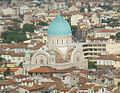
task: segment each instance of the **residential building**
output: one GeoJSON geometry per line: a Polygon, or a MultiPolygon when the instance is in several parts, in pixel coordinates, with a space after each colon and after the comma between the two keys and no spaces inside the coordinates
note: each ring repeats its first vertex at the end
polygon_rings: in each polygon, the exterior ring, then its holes
{"type": "Polygon", "coordinates": [[[103,54],[106,54],[106,43],[110,42],[112,40],[108,38],[88,38],[84,44],[83,42],[83,50],[85,58],[89,60],[90,61],[96,61],[97,57],[98,57],[103,54]]]}
{"type": "Polygon", "coordinates": [[[71,16],[71,25],[77,26],[79,21],[79,20],[83,19],[83,16],[80,14],[75,14],[71,16]]]}
{"type": "Polygon", "coordinates": [[[94,36],[95,38],[102,37],[110,38],[111,36],[115,36],[116,32],[117,34],[116,30],[106,29],[94,29],[94,36]]]}

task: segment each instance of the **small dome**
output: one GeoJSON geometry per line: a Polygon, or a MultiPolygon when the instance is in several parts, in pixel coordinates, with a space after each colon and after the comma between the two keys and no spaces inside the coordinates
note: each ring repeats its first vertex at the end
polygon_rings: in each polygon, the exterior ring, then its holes
{"type": "Polygon", "coordinates": [[[51,55],[54,55],[55,54],[54,50],[52,50],[50,51],[51,55]]]}
{"type": "Polygon", "coordinates": [[[66,20],[62,18],[62,15],[61,17],[59,12],[58,15],[50,24],[48,30],[48,35],[66,35],[71,34],[71,29],[69,24],[66,20]]]}

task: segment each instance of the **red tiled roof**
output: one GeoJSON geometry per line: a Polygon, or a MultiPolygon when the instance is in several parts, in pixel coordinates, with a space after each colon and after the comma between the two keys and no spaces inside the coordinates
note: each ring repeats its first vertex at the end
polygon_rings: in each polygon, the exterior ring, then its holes
{"type": "Polygon", "coordinates": [[[30,19],[29,21],[33,22],[34,21],[42,21],[39,19],[30,19]]]}
{"type": "Polygon", "coordinates": [[[1,81],[0,82],[0,86],[3,85],[9,85],[19,83],[15,81],[14,81],[10,79],[9,80],[1,81]]]}
{"type": "Polygon", "coordinates": [[[28,75],[24,75],[20,74],[21,75],[15,75],[14,78],[19,78],[17,79],[22,78],[30,77],[28,75]]]}
{"type": "Polygon", "coordinates": [[[31,15],[33,13],[31,12],[27,12],[23,15],[31,15]]]}
{"type": "Polygon", "coordinates": [[[88,90],[90,88],[94,87],[94,84],[90,84],[92,85],[86,85],[80,86],[80,90],[88,90]]]}
{"type": "Polygon", "coordinates": [[[61,72],[56,69],[46,66],[41,66],[41,67],[28,71],[30,73],[35,73],[33,72],[40,73],[57,73],[61,72]]]}
{"type": "Polygon", "coordinates": [[[94,31],[97,31],[101,33],[107,33],[105,32],[109,33],[113,33],[114,32],[115,34],[116,30],[106,29],[94,29],[94,31]]]}
{"type": "Polygon", "coordinates": [[[110,38],[99,37],[97,38],[87,38],[90,40],[109,40],[110,38]]]}
{"type": "Polygon", "coordinates": [[[3,24],[17,24],[17,22],[9,21],[11,22],[6,22],[3,24]]]}
{"type": "Polygon", "coordinates": [[[94,89],[94,91],[97,91],[101,88],[103,87],[101,86],[95,86],[94,89]]]}
{"type": "Polygon", "coordinates": [[[44,85],[35,85],[31,87],[30,87],[23,85],[24,86],[19,86],[22,88],[27,90],[32,91],[44,88],[44,85]]]}
{"type": "Polygon", "coordinates": [[[34,80],[28,79],[26,80],[20,81],[23,82],[34,82],[34,80]]]}
{"type": "MultiPolygon", "coordinates": [[[[12,72],[16,72],[19,68],[10,68],[11,73],[12,72]]],[[[1,67],[0,70],[0,72],[5,72],[7,68],[1,67]]]]}

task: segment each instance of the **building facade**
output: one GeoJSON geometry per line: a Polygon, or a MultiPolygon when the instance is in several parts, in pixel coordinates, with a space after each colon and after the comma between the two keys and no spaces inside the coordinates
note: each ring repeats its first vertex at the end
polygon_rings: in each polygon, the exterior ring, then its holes
{"type": "MultiPolygon", "coordinates": [[[[48,34],[47,39],[48,37],[47,45],[42,48],[42,50],[36,51],[32,57],[31,61],[30,59],[29,61],[29,56],[28,54],[28,59],[24,64],[24,70],[28,70],[26,71],[42,66],[49,66],[53,68],[60,69],[64,69],[69,68],[75,66],[85,69],[87,69],[87,62],[84,58],[84,53],[83,55],[82,47],[78,47],[76,43],[73,42],[72,37],[71,29],[69,23],[61,17],[59,12],[58,15],[50,24],[48,30],[48,34]]],[[[29,52],[28,53],[29,55],[29,52]]]]}

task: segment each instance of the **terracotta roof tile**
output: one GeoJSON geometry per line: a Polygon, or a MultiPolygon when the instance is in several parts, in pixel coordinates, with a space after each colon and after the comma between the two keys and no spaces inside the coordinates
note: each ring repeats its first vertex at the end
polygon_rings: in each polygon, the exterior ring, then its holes
{"type": "Polygon", "coordinates": [[[24,75],[20,74],[21,75],[15,75],[14,78],[19,78],[17,79],[21,78],[25,78],[30,77],[28,75],[24,75]]]}
{"type": "Polygon", "coordinates": [[[11,22],[6,22],[3,24],[17,24],[17,22],[9,21],[11,22]]]}
{"type": "Polygon", "coordinates": [[[33,13],[31,12],[28,12],[24,13],[24,15],[31,15],[33,13]]]}
{"type": "Polygon", "coordinates": [[[42,89],[46,86],[42,85],[35,85],[31,87],[23,85],[24,86],[19,86],[22,88],[27,90],[32,91],[40,89],[42,89]]]}
{"type": "Polygon", "coordinates": [[[112,33],[117,31],[116,30],[106,29],[94,29],[94,31],[97,31],[101,33],[106,33],[104,32],[108,33],[112,33]]]}
{"type": "Polygon", "coordinates": [[[93,86],[94,88],[94,84],[89,84],[91,85],[86,85],[80,86],[80,90],[88,90],[90,87],[90,90],[93,86]]]}
{"type": "MultiPolygon", "coordinates": [[[[20,68],[10,68],[11,72],[15,72],[20,68]]],[[[7,68],[1,67],[0,70],[0,72],[5,72],[7,68]]]]}
{"type": "Polygon", "coordinates": [[[9,80],[1,81],[0,82],[0,86],[3,85],[7,85],[16,84],[19,83],[10,79],[9,80]]]}
{"type": "Polygon", "coordinates": [[[20,81],[23,82],[34,82],[34,80],[28,79],[26,80],[20,81]]]}
{"type": "Polygon", "coordinates": [[[40,73],[60,73],[60,71],[56,69],[52,68],[48,66],[41,66],[41,67],[28,71],[30,73],[35,73],[33,72],[40,73]]]}
{"type": "Polygon", "coordinates": [[[33,22],[36,21],[42,21],[39,19],[30,19],[29,21],[33,22]]]}

